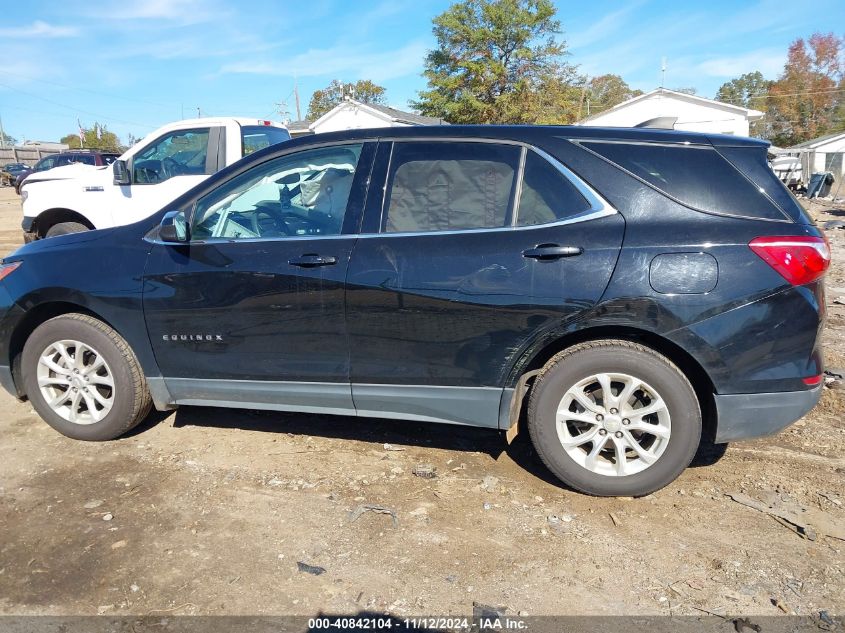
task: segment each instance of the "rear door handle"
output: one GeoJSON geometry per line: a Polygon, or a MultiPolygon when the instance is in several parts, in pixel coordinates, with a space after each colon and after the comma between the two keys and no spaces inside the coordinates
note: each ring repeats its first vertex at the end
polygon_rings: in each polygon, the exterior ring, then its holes
{"type": "Polygon", "coordinates": [[[290,259],[288,263],[291,265],[306,268],[311,268],[323,266],[335,265],[337,261],[336,257],[332,256],[323,256],[316,254],[304,254],[300,256],[290,259]]]}
{"type": "Polygon", "coordinates": [[[524,250],[522,253],[523,257],[541,260],[553,260],[561,258],[577,256],[583,254],[583,248],[575,246],[562,246],[555,244],[542,244],[533,248],[524,250]]]}

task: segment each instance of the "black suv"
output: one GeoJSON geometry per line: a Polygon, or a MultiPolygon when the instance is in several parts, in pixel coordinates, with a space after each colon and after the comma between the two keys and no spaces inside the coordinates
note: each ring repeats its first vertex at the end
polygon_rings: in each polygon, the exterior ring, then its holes
{"type": "Polygon", "coordinates": [[[33,167],[22,171],[18,174],[14,183],[16,193],[20,194],[20,190],[24,180],[31,174],[62,166],[78,163],[99,166],[110,165],[119,157],[120,153],[81,149],[79,150],[69,150],[41,158],[33,167]]]}
{"type": "Polygon", "coordinates": [[[473,425],[515,433],[522,418],[541,459],[561,480],[577,490],[599,495],[642,495],[670,483],[688,466],[702,438],[719,443],[774,433],[804,415],[819,400],[822,381],[823,276],[831,258],[825,238],[766,164],[766,144],[757,140],[666,131],[569,127],[440,127],[348,131],[303,138],[262,150],[223,170],[139,224],[32,242],[6,258],[0,270],[0,381],[11,393],[28,399],[48,424],[74,439],[105,440],[120,436],[144,418],[152,406],[203,405],[337,414],[473,425]]]}

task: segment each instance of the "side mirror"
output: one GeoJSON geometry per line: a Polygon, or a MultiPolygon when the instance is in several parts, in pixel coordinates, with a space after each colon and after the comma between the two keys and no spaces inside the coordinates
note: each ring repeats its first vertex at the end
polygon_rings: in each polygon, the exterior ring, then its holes
{"type": "Polygon", "coordinates": [[[189,238],[188,223],[185,213],[181,211],[170,211],[165,214],[160,224],[158,235],[159,240],[166,243],[183,243],[187,242],[189,238]]]}
{"type": "Polygon", "coordinates": [[[112,163],[112,167],[114,179],[113,181],[114,185],[122,186],[130,184],[130,175],[126,161],[118,159],[112,163]]]}

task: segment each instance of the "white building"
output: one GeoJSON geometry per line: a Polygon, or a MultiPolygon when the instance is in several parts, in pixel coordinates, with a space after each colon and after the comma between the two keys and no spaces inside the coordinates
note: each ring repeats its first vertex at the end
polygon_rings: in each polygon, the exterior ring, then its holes
{"type": "Polygon", "coordinates": [[[635,127],[648,121],[664,117],[677,119],[673,129],[680,130],[741,136],[749,136],[750,123],[760,120],[763,116],[762,112],[676,91],[660,88],[631,99],[579,121],[577,125],[620,127],[635,127]]]}
{"type": "Polygon", "coordinates": [[[296,137],[308,134],[313,134],[352,129],[392,127],[401,127],[427,125],[440,125],[446,123],[439,119],[399,110],[386,106],[363,103],[351,98],[347,98],[331,110],[305,128],[302,121],[295,122],[289,126],[292,136],[296,137]]]}
{"type": "Polygon", "coordinates": [[[843,131],[803,142],[792,147],[779,150],[780,154],[800,156],[802,165],[802,171],[807,179],[811,173],[826,172],[832,172],[837,182],[845,175],[845,165],[843,165],[843,156],[845,152],[845,131],[843,131]]]}

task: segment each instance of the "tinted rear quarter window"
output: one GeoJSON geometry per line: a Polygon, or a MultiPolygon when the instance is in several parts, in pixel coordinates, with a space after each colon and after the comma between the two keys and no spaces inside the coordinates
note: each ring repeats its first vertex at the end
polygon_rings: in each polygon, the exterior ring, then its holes
{"type": "Polygon", "coordinates": [[[718,151],[767,195],[771,198],[773,202],[793,220],[799,223],[809,224],[811,221],[795,197],[769,166],[767,160],[765,148],[745,147],[719,147],[718,151]]]}
{"type": "Polygon", "coordinates": [[[423,142],[395,142],[393,151],[384,209],[383,230],[387,232],[406,232],[497,228],[510,225],[513,194],[521,151],[520,147],[486,143],[423,142]]]}
{"type": "Polygon", "coordinates": [[[691,145],[664,145],[649,143],[636,144],[613,142],[583,142],[582,145],[643,180],[681,203],[698,210],[719,214],[775,220],[787,220],[786,216],[765,194],[712,147],[691,145]]]}

